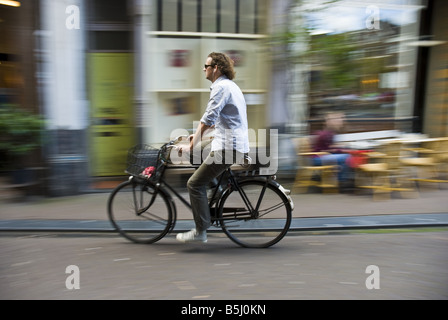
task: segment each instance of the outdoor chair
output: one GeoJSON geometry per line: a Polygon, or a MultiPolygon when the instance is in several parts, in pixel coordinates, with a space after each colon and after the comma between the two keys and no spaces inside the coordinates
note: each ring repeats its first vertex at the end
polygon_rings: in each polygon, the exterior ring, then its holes
{"type": "Polygon", "coordinates": [[[418,184],[419,187],[425,184],[438,183],[436,184],[448,183],[448,137],[441,137],[426,140],[422,142],[420,147],[416,148],[408,148],[405,150],[412,155],[401,159],[402,164],[413,169],[413,175],[410,179],[418,184]]]}
{"type": "Polygon", "coordinates": [[[402,197],[416,197],[416,189],[408,179],[408,175],[402,166],[400,160],[402,156],[402,142],[397,141],[381,143],[375,151],[367,153],[368,159],[368,163],[360,165],[356,168],[356,174],[355,183],[357,188],[364,189],[368,189],[372,190],[373,200],[383,200],[390,199],[392,192],[396,191],[400,193],[402,197]]]}

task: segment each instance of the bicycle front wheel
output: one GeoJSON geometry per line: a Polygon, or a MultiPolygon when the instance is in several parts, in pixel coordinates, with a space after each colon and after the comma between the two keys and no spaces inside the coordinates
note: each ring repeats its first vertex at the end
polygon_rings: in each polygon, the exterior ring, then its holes
{"type": "Polygon", "coordinates": [[[291,209],[288,199],[278,187],[264,181],[250,180],[241,182],[239,184],[240,191],[236,190],[230,190],[224,194],[221,202],[220,202],[218,218],[222,228],[226,235],[233,241],[243,247],[258,248],[265,248],[274,245],[284,237],[288,231],[291,223],[291,209]]]}
{"type": "Polygon", "coordinates": [[[173,221],[173,215],[171,206],[168,198],[162,189],[155,190],[153,185],[132,179],[119,185],[111,194],[108,201],[108,215],[111,222],[118,232],[124,237],[136,243],[141,243],[148,244],[153,243],[161,239],[169,232],[172,227],[173,221]]]}

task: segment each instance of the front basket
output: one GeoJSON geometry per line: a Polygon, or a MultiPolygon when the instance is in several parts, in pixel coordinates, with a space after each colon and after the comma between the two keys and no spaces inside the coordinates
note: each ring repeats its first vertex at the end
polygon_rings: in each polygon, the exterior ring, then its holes
{"type": "Polygon", "coordinates": [[[160,161],[159,153],[160,155],[160,149],[145,144],[143,145],[137,145],[129,149],[127,159],[127,167],[126,172],[134,176],[140,176],[145,169],[152,166],[156,168],[156,171],[159,167],[160,161]]]}

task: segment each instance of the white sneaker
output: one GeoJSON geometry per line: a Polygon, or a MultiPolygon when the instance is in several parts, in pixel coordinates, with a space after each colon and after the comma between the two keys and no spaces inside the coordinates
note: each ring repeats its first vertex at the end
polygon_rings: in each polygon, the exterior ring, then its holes
{"type": "Polygon", "coordinates": [[[204,231],[200,233],[197,232],[195,228],[191,229],[193,230],[183,233],[181,233],[177,234],[176,238],[178,241],[186,243],[187,242],[201,242],[206,243],[207,241],[207,236],[206,231],[204,231]]]}

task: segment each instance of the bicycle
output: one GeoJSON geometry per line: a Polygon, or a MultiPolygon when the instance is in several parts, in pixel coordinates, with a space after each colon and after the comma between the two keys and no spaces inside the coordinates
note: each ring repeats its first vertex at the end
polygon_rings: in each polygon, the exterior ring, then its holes
{"type": "MultiPolygon", "coordinates": [[[[281,240],[288,232],[291,222],[294,205],[288,190],[284,189],[279,183],[275,181],[275,176],[258,174],[260,170],[250,163],[241,164],[239,172],[234,168],[239,165],[234,165],[222,173],[218,178],[218,184],[212,189],[212,196],[209,201],[211,216],[212,227],[220,228],[231,240],[242,247],[255,248],[264,248],[272,246],[281,240]]],[[[109,196],[108,203],[108,216],[111,222],[120,235],[133,242],[148,244],[157,242],[173,230],[177,219],[177,209],[172,195],[174,194],[185,206],[191,210],[191,204],[164,179],[165,170],[176,168],[190,168],[194,169],[198,167],[193,165],[177,165],[169,162],[169,153],[181,139],[180,137],[165,144],[158,149],[148,145],[138,145],[128,151],[128,167],[125,171],[130,175],[129,179],[116,187],[109,196]]]]}

